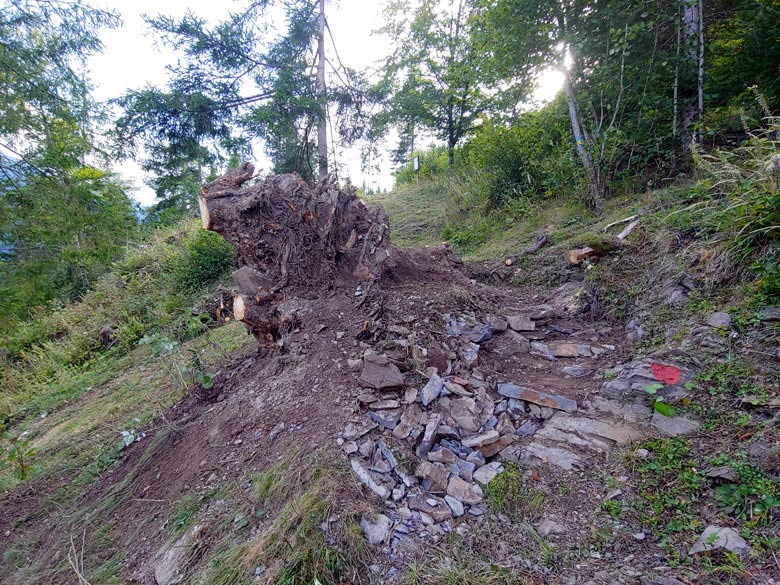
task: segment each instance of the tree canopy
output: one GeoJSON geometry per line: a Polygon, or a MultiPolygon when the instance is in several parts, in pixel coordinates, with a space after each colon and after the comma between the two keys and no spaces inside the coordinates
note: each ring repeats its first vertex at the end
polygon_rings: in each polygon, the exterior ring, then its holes
{"type": "Polygon", "coordinates": [[[95,147],[95,122],[101,111],[90,96],[88,83],[76,68],[78,63],[102,47],[97,35],[98,28],[116,26],[119,22],[113,14],[90,8],[79,3],[5,0],[0,11],[0,199],[0,310],[4,320],[26,315],[35,307],[55,298],[67,301],[80,294],[121,250],[136,222],[131,204],[119,182],[99,167],[100,153],[95,147]]]}

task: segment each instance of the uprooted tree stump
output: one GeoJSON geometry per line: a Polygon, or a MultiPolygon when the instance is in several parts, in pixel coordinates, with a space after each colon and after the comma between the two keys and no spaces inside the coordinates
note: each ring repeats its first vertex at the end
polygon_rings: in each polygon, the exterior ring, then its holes
{"type": "Polygon", "coordinates": [[[203,226],[220,234],[237,248],[241,268],[232,275],[239,292],[234,299],[233,308],[235,318],[245,323],[258,340],[270,342],[295,322],[295,317],[280,309],[283,290],[295,294],[304,294],[335,286],[361,286],[368,291],[382,274],[391,271],[401,277],[413,271],[425,272],[425,266],[448,270],[458,262],[446,245],[421,251],[397,249],[390,244],[388,215],[382,206],[367,207],[352,189],[341,190],[335,181],[329,178],[311,187],[297,175],[271,175],[257,180],[251,163],[244,163],[216,180],[203,186],[199,202],[203,226]]]}

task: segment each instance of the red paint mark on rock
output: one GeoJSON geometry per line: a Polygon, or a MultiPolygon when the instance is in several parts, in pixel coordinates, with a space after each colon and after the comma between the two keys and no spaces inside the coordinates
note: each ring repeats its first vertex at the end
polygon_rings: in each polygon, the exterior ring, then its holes
{"type": "Polygon", "coordinates": [[[681,376],[680,369],[674,366],[652,363],[651,364],[651,368],[656,379],[666,384],[673,385],[679,383],[681,376]]]}

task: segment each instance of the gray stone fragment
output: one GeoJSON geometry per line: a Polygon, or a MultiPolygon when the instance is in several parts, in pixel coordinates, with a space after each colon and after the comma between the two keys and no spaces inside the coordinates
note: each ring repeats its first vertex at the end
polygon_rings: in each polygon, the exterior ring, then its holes
{"type": "Polygon", "coordinates": [[[469,342],[464,344],[461,350],[461,357],[465,363],[469,368],[475,366],[478,360],[478,354],[480,347],[477,343],[469,342]]]}
{"type": "Polygon", "coordinates": [[[642,576],[640,579],[641,585],[687,585],[683,582],[673,577],[667,576],[642,576]]]}
{"type": "Polygon", "coordinates": [[[350,464],[354,473],[360,481],[379,497],[383,499],[388,498],[388,490],[383,486],[375,482],[366,469],[355,459],[351,459],[350,464]]]}
{"type": "Polygon", "coordinates": [[[401,417],[401,411],[399,410],[391,411],[393,410],[387,410],[385,411],[369,412],[369,417],[377,424],[389,430],[393,430],[399,422],[401,417]]]}
{"type": "Polygon", "coordinates": [[[563,534],[566,532],[565,528],[556,522],[549,518],[544,518],[537,526],[537,530],[540,536],[546,537],[552,534],[563,534]]]}
{"type": "Polygon", "coordinates": [[[492,337],[493,329],[489,324],[478,323],[472,328],[464,332],[464,334],[470,341],[478,344],[488,340],[492,337]]]}
{"type": "Polygon", "coordinates": [[[706,527],[704,531],[697,541],[689,551],[689,555],[698,554],[712,550],[723,549],[739,554],[745,554],[749,552],[751,548],[745,540],[732,528],[711,525],[706,527]]]}
{"type": "Polygon", "coordinates": [[[548,345],[541,342],[535,341],[530,343],[530,351],[531,355],[537,356],[553,361],[556,359],[553,355],[548,345]]]}
{"type": "Polygon", "coordinates": [[[457,518],[461,516],[465,513],[465,509],[463,504],[459,500],[447,494],[444,498],[452,513],[453,517],[457,518]]]}
{"type": "Polygon", "coordinates": [[[724,312],[713,312],[709,317],[707,321],[707,325],[716,329],[730,330],[732,327],[732,318],[728,313],[724,312]]]}
{"type": "Polygon", "coordinates": [[[541,304],[532,306],[524,310],[524,313],[534,320],[538,320],[551,319],[562,315],[562,311],[548,304],[541,304]]]}
{"type": "Polygon", "coordinates": [[[423,405],[427,406],[437,398],[440,396],[444,384],[444,380],[436,374],[433,374],[427,383],[420,392],[420,399],[423,405]]]}
{"type": "Polygon", "coordinates": [[[382,439],[378,443],[378,448],[380,452],[390,466],[391,469],[395,469],[397,465],[397,461],[394,455],[390,449],[382,439]]]}
{"type": "Polygon", "coordinates": [[[467,455],[466,460],[471,463],[473,463],[478,466],[485,465],[485,458],[481,453],[477,451],[473,451],[467,455]]]}
{"type": "Polygon", "coordinates": [[[480,434],[470,437],[465,438],[461,441],[464,446],[472,448],[477,447],[484,446],[497,441],[500,436],[498,432],[494,430],[490,430],[480,434]]]}
{"type": "Polygon", "coordinates": [[[402,387],[405,383],[404,378],[397,366],[391,362],[387,356],[383,356],[369,354],[364,357],[364,363],[362,372],[360,377],[360,381],[363,386],[381,390],[388,390],[402,387]]]}
{"type": "Polygon", "coordinates": [[[681,416],[677,416],[667,417],[656,411],[651,420],[651,425],[658,430],[665,436],[674,436],[687,435],[696,432],[700,426],[700,422],[681,416]]]}
{"type": "Polygon", "coordinates": [[[718,467],[709,469],[706,472],[707,477],[714,479],[722,480],[734,483],[739,483],[740,477],[736,470],[727,466],[718,467]]]}
{"type": "Polygon", "coordinates": [[[515,434],[521,437],[526,437],[534,435],[538,430],[540,426],[530,420],[526,420],[518,427],[515,434]]]}
{"type": "Polygon", "coordinates": [[[445,491],[449,475],[449,471],[440,463],[433,463],[426,461],[420,461],[415,471],[415,475],[428,482],[428,491],[440,493],[445,491]]]}
{"type": "Polygon", "coordinates": [[[379,400],[371,402],[367,407],[371,410],[381,410],[396,409],[400,407],[400,402],[396,399],[387,399],[383,400],[379,400]]]}
{"type": "Polygon", "coordinates": [[[581,344],[569,342],[553,341],[548,346],[552,355],[555,357],[571,358],[582,357],[592,357],[592,352],[591,347],[585,344],[581,344]]]}
{"type": "Polygon", "coordinates": [[[457,426],[468,432],[476,432],[480,429],[479,409],[474,399],[469,397],[454,399],[450,403],[449,415],[457,426]]]}
{"type": "Polygon", "coordinates": [[[206,532],[203,526],[197,525],[192,527],[174,543],[164,545],[158,552],[154,564],[154,575],[157,585],[177,585],[183,581],[190,563],[197,558],[198,548],[202,546],[202,542],[206,532]]]}
{"type": "Polygon", "coordinates": [[[780,321],[780,307],[767,307],[761,312],[761,317],[762,321],[767,322],[776,322],[780,321]]]}
{"type": "Polygon", "coordinates": [[[429,461],[433,462],[446,463],[444,464],[456,463],[458,459],[457,455],[449,449],[445,448],[440,449],[432,450],[428,453],[427,457],[429,461]]]}
{"type": "Polygon", "coordinates": [[[538,405],[568,412],[573,412],[577,410],[577,402],[568,398],[534,390],[516,385],[512,383],[498,383],[498,391],[502,396],[533,403],[538,405]]]}
{"type": "Polygon", "coordinates": [[[431,497],[411,496],[408,499],[408,506],[410,510],[416,511],[427,516],[431,519],[431,523],[436,522],[442,522],[452,518],[452,512],[449,506],[443,498],[432,498],[437,502],[434,507],[426,501],[431,497]]]}
{"type": "Polygon", "coordinates": [[[486,421],[482,427],[483,430],[490,430],[495,429],[498,423],[498,418],[494,416],[492,417],[491,417],[486,421]]]}
{"type": "Polygon", "coordinates": [[[627,424],[582,417],[566,415],[559,413],[550,419],[545,428],[557,429],[566,432],[571,432],[583,435],[592,435],[606,439],[620,445],[625,445],[631,442],[644,438],[646,433],[640,428],[627,424]]]}
{"type": "Polygon", "coordinates": [[[608,372],[612,377],[604,382],[601,387],[601,394],[607,398],[624,401],[638,397],[643,399],[647,397],[646,387],[660,383],[662,387],[656,391],[659,396],[670,397],[685,395],[687,391],[685,385],[694,380],[699,364],[689,356],[681,355],[677,352],[663,352],[624,364],[608,372]],[[664,376],[666,371],[670,377],[664,376]]]}
{"type": "Polygon", "coordinates": [[[544,407],[529,403],[529,413],[535,418],[541,420],[545,420],[550,418],[554,415],[556,411],[548,407],[544,407]]]}
{"type": "Polygon", "coordinates": [[[473,474],[473,480],[483,485],[487,485],[491,481],[499,474],[503,471],[504,467],[501,463],[494,461],[483,466],[475,470],[473,474]]]}
{"type": "Polygon", "coordinates": [[[525,315],[514,315],[506,317],[509,327],[515,331],[523,332],[524,331],[535,331],[536,325],[534,321],[529,317],[525,315]]]}
{"type": "Polygon", "coordinates": [[[592,371],[594,370],[580,366],[567,366],[561,369],[564,375],[570,376],[574,378],[579,378],[587,376],[594,372],[592,371]]]}
{"type": "Polygon", "coordinates": [[[425,427],[423,438],[416,450],[417,457],[424,459],[433,447],[441,421],[441,415],[437,413],[431,415],[425,427]]]}
{"type": "Polygon", "coordinates": [[[473,473],[476,467],[475,463],[461,459],[459,459],[456,463],[458,470],[457,474],[463,479],[470,482],[473,481],[473,473]]]}
{"type": "Polygon", "coordinates": [[[377,514],[375,517],[363,516],[360,521],[361,527],[369,543],[375,545],[385,542],[388,537],[392,523],[391,519],[383,514],[377,514]]]}
{"type": "Polygon", "coordinates": [[[541,464],[550,464],[565,470],[571,470],[584,467],[584,461],[580,456],[566,449],[551,447],[538,443],[531,443],[522,450],[520,460],[521,463],[537,466],[541,464]]]}
{"type": "Polygon", "coordinates": [[[483,499],[483,493],[481,488],[477,485],[467,482],[461,478],[456,476],[452,476],[447,485],[447,495],[452,497],[465,504],[473,505],[480,503],[483,499]]]}

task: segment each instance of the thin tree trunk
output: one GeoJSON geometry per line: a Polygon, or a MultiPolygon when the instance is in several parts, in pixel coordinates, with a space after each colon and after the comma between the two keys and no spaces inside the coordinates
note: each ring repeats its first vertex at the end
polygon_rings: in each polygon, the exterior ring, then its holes
{"type": "Polygon", "coordinates": [[[602,208],[603,204],[603,195],[599,175],[590,153],[586,147],[586,142],[580,121],[577,106],[576,96],[568,72],[564,71],[564,88],[566,95],[573,133],[576,143],[577,152],[587,173],[590,187],[590,205],[599,212],[602,208]]]}
{"type": "Polygon", "coordinates": [[[681,131],[686,145],[692,143],[695,137],[692,128],[696,122],[701,120],[703,112],[703,82],[704,48],[703,43],[702,0],[683,0],[683,25],[687,75],[686,79],[691,85],[685,88],[684,95],[688,96],[681,124],[681,131]]]}
{"type": "MultiPolygon", "coordinates": [[[[698,89],[698,117],[700,122],[703,122],[704,104],[704,66],[705,50],[704,27],[703,4],[703,0],[698,0],[698,44],[699,48],[698,59],[697,85],[698,89]]],[[[698,138],[701,142],[703,135],[703,129],[700,123],[699,134],[698,138]]]]}
{"type": "Polygon", "coordinates": [[[319,0],[319,7],[320,9],[319,18],[318,56],[317,87],[319,104],[321,112],[318,122],[318,160],[319,178],[322,179],[328,175],[327,117],[326,87],[325,72],[325,0],[319,0]]]}

